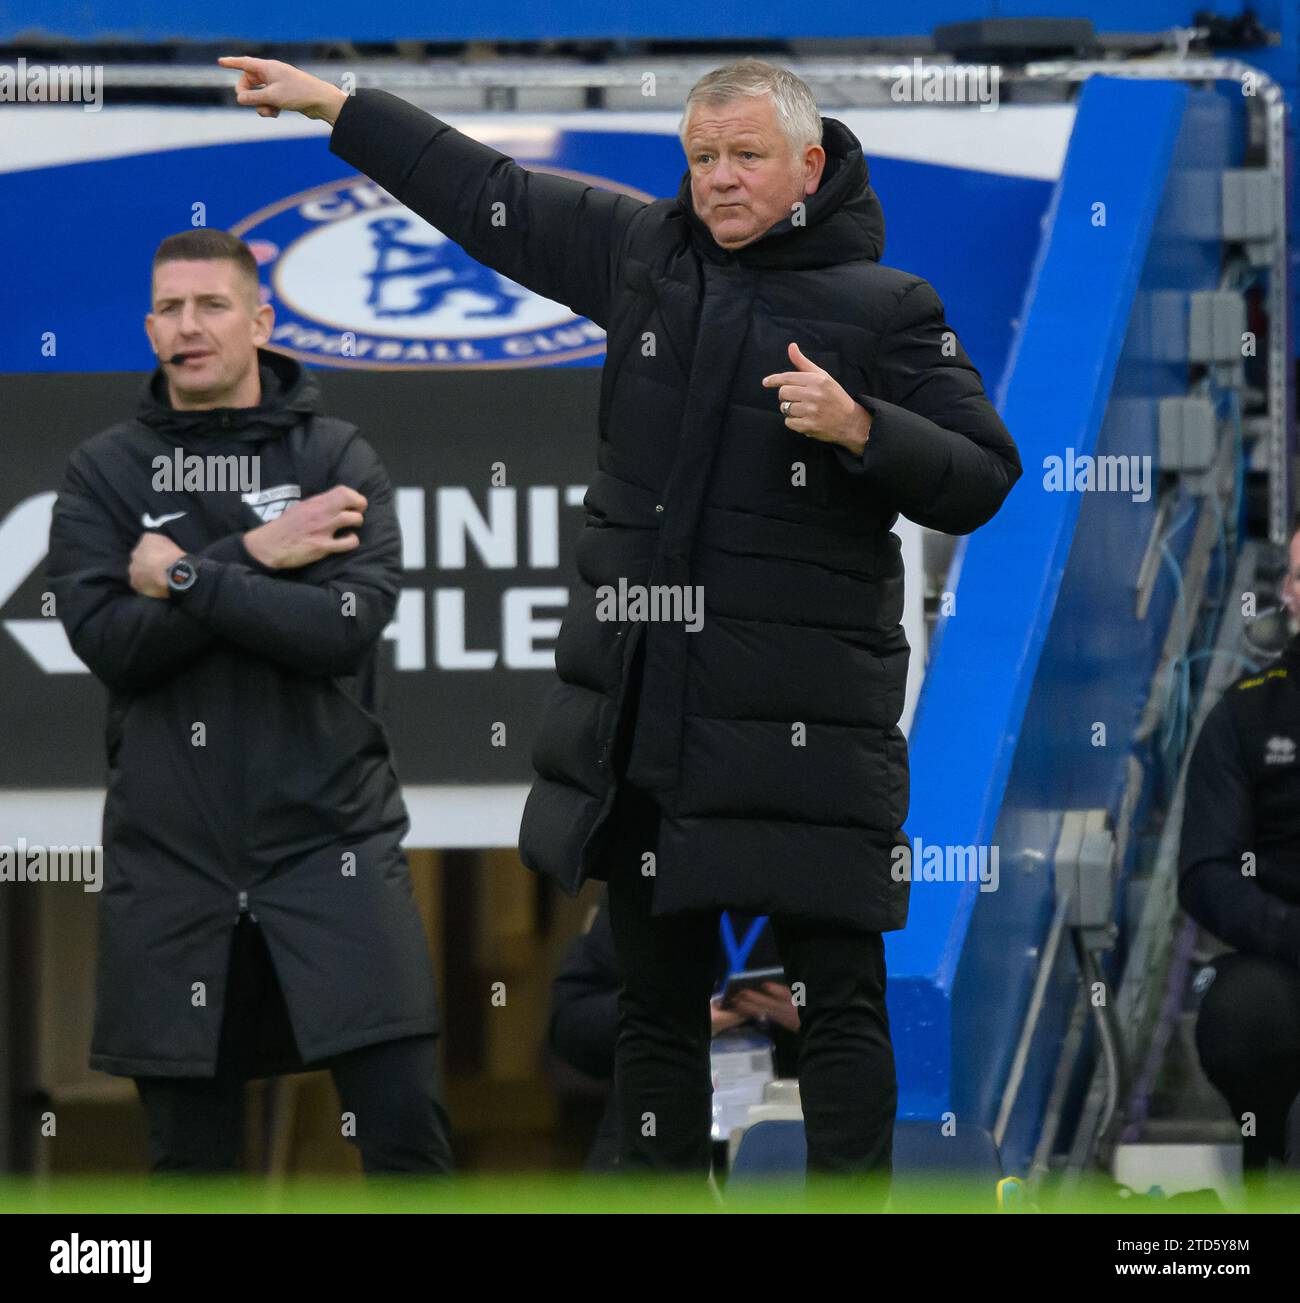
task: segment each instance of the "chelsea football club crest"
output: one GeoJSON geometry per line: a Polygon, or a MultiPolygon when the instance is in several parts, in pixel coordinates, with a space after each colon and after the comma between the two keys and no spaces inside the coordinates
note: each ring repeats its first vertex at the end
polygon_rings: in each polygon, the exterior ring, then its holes
{"type": "MultiPolygon", "coordinates": [[[[546,299],[475,261],[459,246],[366,178],[351,177],[291,196],[256,213],[229,229],[248,243],[262,270],[262,298],[276,309],[270,347],[314,365],[376,369],[496,368],[548,365],[603,355],[605,331],[565,306],[546,299]]],[[[551,169],[538,168],[645,199],[641,192],[605,179],[551,169]]]]}

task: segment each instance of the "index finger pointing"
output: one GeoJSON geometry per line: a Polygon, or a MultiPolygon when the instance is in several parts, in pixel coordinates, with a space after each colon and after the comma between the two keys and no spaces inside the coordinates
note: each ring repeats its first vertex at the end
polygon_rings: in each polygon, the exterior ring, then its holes
{"type": "Polygon", "coordinates": [[[242,75],[237,85],[237,90],[250,90],[267,84],[267,70],[264,60],[243,56],[222,56],[216,61],[224,67],[241,70],[242,75]]]}

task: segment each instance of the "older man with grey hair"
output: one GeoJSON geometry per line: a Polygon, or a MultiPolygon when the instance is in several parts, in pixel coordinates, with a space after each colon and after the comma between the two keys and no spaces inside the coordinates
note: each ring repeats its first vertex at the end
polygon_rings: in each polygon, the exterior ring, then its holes
{"type": "Polygon", "coordinates": [[[585,316],[608,332],[597,425],[597,470],[588,489],[571,606],[556,645],[556,684],[532,754],[537,775],[520,826],[521,859],[574,894],[587,878],[605,879],[622,982],[615,1063],[623,1168],[707,1172],[710,1162],[710,1032],[722,1014],[709,1001],[720,912],[728,907],[769,917],[788,983],[767,995],[799,1010],[799,1071],[810,1173],[857,1173],[880,1194],[890,1174],[897,1085],[886,1008],[883,933],[906,925],[908,877],[891,871],[907,844],[908,768],[901,718],[909,649],[902,627],[903,567],[893,526],[899,515],[949,533],[969,533],[993,517],[1021,472],[1018,453],[927,281],[880,264],[884,223],[859,142],[843,123],[820,115],[807,85],[787,70],[748,58],[709,73],[690,91],[680,133],[688,167],[677,197],[648,203],[524,166],[383,91],[344,92],[283,63],[242,57],[219,61],[242,72],[236,97],[267,117],[287,108],[333,124],[331,148],[493,270],[585,316]],[[683,619],[689,594],[702,597],[702,622],[683,619]],[[610,591],[634,595],[611,611],[610,591]]]}

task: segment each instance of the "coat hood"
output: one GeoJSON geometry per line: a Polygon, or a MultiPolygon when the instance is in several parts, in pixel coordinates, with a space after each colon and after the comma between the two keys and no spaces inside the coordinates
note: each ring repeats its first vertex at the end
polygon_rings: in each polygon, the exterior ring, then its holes
{"type": "Polygon", "coordinates": [[[861,259],[879,260],[884,248],[884,213],[869,180],[869,168],[858,139],[848,127],[837,119],[822,117],[823,147],[826,152],[826,163],[818,190],[807,198],[806,222],[796,227],[791,216],[782,219],[752,243],[732,252],[719,246],[693,206],[689,167],[683,178],[676,203],[688,218],[696,246],[704,255],[716,261],[734,261],[741,265],[777,268],[808,268],[861,259]]]}
{"type": "Polygon", "coordinates": [[[153,372],[143,389],[136,415],[139,421],[162,434],[181,439],[218,433],[225,439],[248,441],[265,439],[268,430],[287,430],[300,423],[306,416],[320,411],[321,397],[316,378],[293,357],[259,347],[258,353],[262,400],[254,407],[223,407],[195,410],[178,410],[171,405],[165,371],[161,366],[153,372]]]}

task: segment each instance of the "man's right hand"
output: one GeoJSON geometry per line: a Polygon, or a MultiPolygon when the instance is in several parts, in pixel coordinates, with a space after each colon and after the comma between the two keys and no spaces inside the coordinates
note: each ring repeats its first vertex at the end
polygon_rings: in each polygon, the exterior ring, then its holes
{"type": "Polygon", "coordinates": [[[272,569],[291,569],[311,564],[330,554],[352,550],[360,544],[360,537],[354,533],[335,538],[338,529],[361,527],[368,504],[364,496],[347,486],[339,485],[325,492],[291,505],[278,518],[243,534],[244,548],[261,564],[272,569]]]}
{"type": "Polygon", "coordinates": [[[334,123],[347,99],[346,92],[330,83],[315,77],[285,62],[242,56],[225,56],[216,60],[222,67],[241,70],[243,74],[236,85],[237,99],[240,104],[256,106],[258,114],[265,117],[277,117],[281,109],[296,111],[309,118],[334,123]]]}
{"type": "Polygon", "coordinates": [[[729,1009],[723,1008],[717,1001],[711,1000],[710,1005],[711,1035],[716,1036],[721,1032],[733,1028],[746,1021],[748,1015],[729,1009]]]}

